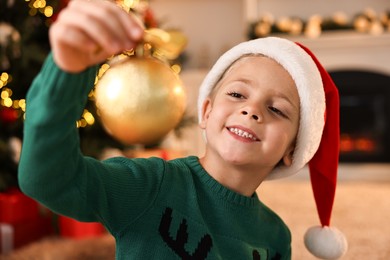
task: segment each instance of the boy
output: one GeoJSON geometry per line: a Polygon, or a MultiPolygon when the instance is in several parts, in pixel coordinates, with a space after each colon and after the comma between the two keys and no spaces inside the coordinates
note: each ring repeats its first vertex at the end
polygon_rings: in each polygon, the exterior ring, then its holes
{"type": "MultiPolygon", "coordinates": [[[[288,228],[278,216],[259,201],[255,191],[263,180],[282,177],[295,173],[307,163],[318,148],[324,124],[325,96],[320,73],[311,57],[298,45],[282,39],[272,38],[243,43],[222,56],[207,76],[200,89],[199,104],[200,127],[204,129],[207,142],[206,154],[201,158],[191,157],[168,161],[157,158],[141,159],[113,158],[102,162],[82,156],[75,123],[82,111],[94,82],[98,64],[112,55],[134,47],[142,38],[143,31],[135,19],[109,1],[93,1],[75,0],[62,12],[50,31],[52,52],[28,92],[24,140],[19,171],[19,179],[22,190],[56,212],[84,221],[100,221],[115,238],[117,259],[291,259],[291,237],[288,228]],[[317,104],[315,109],[309,104],[317,104]]],[[[333,257],[344,253],[342,249],[332,255],[322,255],[321,248],[313,253],[323,257],[333,257]]]]}

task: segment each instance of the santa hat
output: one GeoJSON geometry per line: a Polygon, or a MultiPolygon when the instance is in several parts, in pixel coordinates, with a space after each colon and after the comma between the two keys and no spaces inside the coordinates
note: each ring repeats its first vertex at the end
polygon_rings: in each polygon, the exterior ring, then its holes
{"type": "Polygon", "coordinates": [[[204,102],[224,73],[234,62],[244,55],[253,54],[262,54],[278,62],[292,77],[296,85],[300,99],[300,117],[299,128],[291,166],[280,165],[276,167],[266,179],[276,179],[286,177],[296,173],[308,163],[310,172],[311,181],[321,226],[310,228],[305,235],[305,244],[309,251],[317,257],[325,259],[336,259],[344,254],[347,248],[347,243],[343,234],[334,227],[329,227],[336,186],[339,152],[339,103],[338,90],[329,75],[310,50],[299,44],[285,39],[274,37],[267,37],[240,43],[221,56],[207,75],[200,87],[198,101],[199,122],[202,120],[202,107],[204,102]]]}

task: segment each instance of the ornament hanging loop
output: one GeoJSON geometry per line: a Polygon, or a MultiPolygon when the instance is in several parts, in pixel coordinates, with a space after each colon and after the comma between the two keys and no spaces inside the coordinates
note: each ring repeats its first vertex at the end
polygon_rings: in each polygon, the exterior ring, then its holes
{"type": "Polygon", "coordinates": [[[174,30],[164,30],[156,28],[146,29],[144,36],[144,42],[149,43],[152,47],[154,49],[154,53],[156,57],[163,57],[169,60],[173,60],[177,58],[183,50],[187,44],[187,38],[181,32],[174,30]]]}
{"type": "MultiPolygon", "coordinates": [[[[137,56],[139,57],[149,52],[149,50],[152,51],[153,56],[162,60],[175,60],[185,48],[187,44],[187,39],[184,34],[179,31],[175,30],[165,30],[157,28],[152,28],[148,29],[145,29],[143,42],[138,45],[142,46],[137,46],[135,52],[142,52],[137,56]],[[145,49],[148,52],[145,53],[145,49]]],[[[116,4],[129,14],[132,8],[139,3],[139,0],[115,0],[116,4]]]]}
{"type": "Polygon", "coordinates": [[[131,9],[136,3],[136,2],[140,2],[136,0],[115,0],[115,3],[125,11],[128,13],[130,13],[131,9]]]}

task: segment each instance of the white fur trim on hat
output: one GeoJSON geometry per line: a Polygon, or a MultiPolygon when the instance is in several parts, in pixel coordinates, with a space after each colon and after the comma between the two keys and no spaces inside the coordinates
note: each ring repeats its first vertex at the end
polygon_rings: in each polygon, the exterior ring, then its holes
{"type": "Polygon", "coordinates": [[[325,96],[321,76],[312,58],[299,46],[293,42],[285,39],[274,37],[266,37],[244,42],[237,45],[221,56],[206,76],[199,89],[198,105],[199,121],[202,121],[202,107],[205,100],[218,82],[223,74],[230,66],[234,62],[244,55],[251,54],[261,54],[273,59],[286,69],[295,82],[300,99],[300,121],[295,150],[294,151],[292,165],[288,167],[283,165],[275,168],[267,178],[268,180],[281,178],[289,176],[297,172],[305,166],[313,156],[319,147],[324,126],[325,102],[325,96]]]}

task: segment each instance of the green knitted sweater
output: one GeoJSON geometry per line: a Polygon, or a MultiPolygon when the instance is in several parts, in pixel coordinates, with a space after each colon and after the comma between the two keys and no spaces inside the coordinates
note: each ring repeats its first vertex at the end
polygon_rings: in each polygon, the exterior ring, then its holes
{"type": "Polygon", "coordinates": [[[157,158],[142,159],[114,158],[104,161],[99,161],[82,155],[75,121],[79,118],[85,106],[88,94],[93,86],[97,69],[93,67],[79,74],[70,74],[62,71],[54,64],[51,54],[47,59],[40,73],[33,82],[28,94],[23,146],[19,168],[19,183],[23,191],[57,213],[69,216],[81,221],[98,221],[104,224],[107,229],[116,239],[116,259],[291,259],[291,235],[287,227],[279,217],[261,202],[255,193],[252,197],[242,196],[221,185],[204,170],[195,156],[168,161],[157,158]]]}

